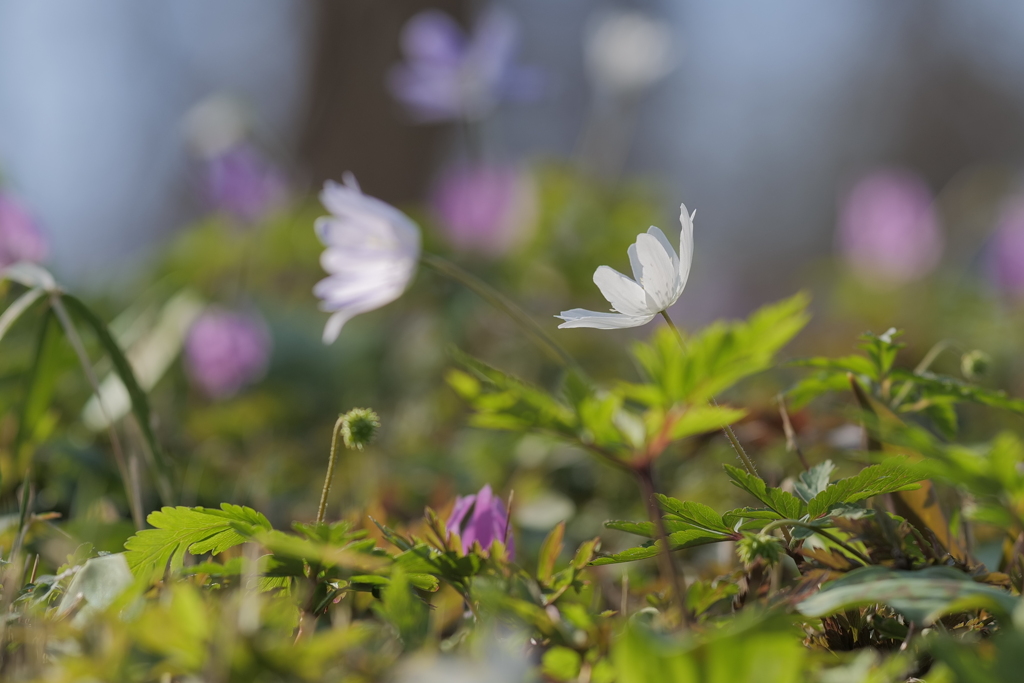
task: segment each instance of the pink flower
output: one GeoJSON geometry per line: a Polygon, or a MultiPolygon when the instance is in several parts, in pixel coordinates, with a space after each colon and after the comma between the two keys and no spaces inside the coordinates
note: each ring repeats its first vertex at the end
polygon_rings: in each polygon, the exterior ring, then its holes
{"type": "Polygon", "coordinates": [[[460,535],[464,549],[468,552],[474,542],[478,542],[483,549],[489,549],[495,541],[506,543],[508,558],[513,559],[515,553],[514,542],[509,527],[509,523],[505,503],[494,495],[490,486],[486,485],[476,494],[457,498],[451,514],[446,525],[448,530],[460,535]]]}
{"type": "Polygon", "coordinates": [[[944,242],[929,187],[917,176],[905,171],[889,169],[874,172],[861,179],[848,194],[840,212],[837,240],[841,253],[855,274],[866,282],[883,288],[905,284],[925,276],[937,266],[941,258],[944,242]]]}
{"type": "Polygon", "coordinates": [[[209,307],[192,325],[185,342],[186,369],[192,382],[211,398],[222,399],[234,395],[245,386],[259,380],[265,373],[269,360],[271,348],[271,339],[265,322],[259,316],[225,310],[217,307],[209,307]]]}
{"type": "Polygon", "coordinates": [[[989,258],[989,267],[992,279],[998,288],[1005,293],[1016,296],[1024,295],[1024,197],[1019,197],[1010,201],[1003,207],[992,242],[989,258]]]}
{"type": "Polygon", "coordinates": [[[536,193],[532,180],[515,166],[458,166],[443,173],[432,194],[431,201],[432,208],[448,240],[456,249],[494,256],[504,253],[525,237],[535,219],[536,193]]]}
{"type": "Polygon", "coordinates": [[[23,205],[9,194],[0,192],[0,267],[4,267],[20,261],[42,262],[48,254],[48,245],[45,238],[23,205]]]}

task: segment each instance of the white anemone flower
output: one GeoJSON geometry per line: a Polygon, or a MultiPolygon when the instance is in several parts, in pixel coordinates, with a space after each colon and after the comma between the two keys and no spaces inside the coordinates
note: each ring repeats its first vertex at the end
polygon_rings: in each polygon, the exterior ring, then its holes
{"type": "Polygon", "coordinates": [[[693,253],[693,214],[688,214],[685,205],[680,205],[680,246],[678,255],[662,231],[654,226],[638,236],[636,242],[628,248],[634,280],[607,266],[599,266],[594,274],[593,280],[612,307],[612,312],[602,312],[579,309],[564,311],[557,317],[565,321],[558,328],[586,327],[600,329],[615,329],[635,327],[646,324],[677,301],[684,289],[689,275],[693,253]]]}
{"type": "Polygon", "coordinates": [[[314,294],[321,299],[320,309],[332,313],[324,329],[323,340],[326,345],[335,341],[345,323],[356,315],[379,308],[397,299],[404,291],[415,271],[420,254],[420,232],[418,226],[402,212],[382,201],[363,194],[353,175],[345,174],[344,185],[328,180],[320,195],[321,202],[331,215],[317,219],[314,230],[326,248],[321,257],[321,265],[329,275],[314,286],[314,294]]]}

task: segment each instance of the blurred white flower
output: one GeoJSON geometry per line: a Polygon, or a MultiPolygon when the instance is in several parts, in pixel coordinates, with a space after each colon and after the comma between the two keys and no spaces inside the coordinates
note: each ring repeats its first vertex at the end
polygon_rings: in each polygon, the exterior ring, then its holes
{"type": "Polygon", "coordinates": [[[597,87],[611,93],[628,93],[649,87],[669,74],[676,67],[676,57],[673,45],[671,28],[663,22],[639,11],[614,11],[599,15],[589,26],[584,45],[586,65],[590,76],[597,87]]]}
{"type": "Polygon", "coordinates": [[[693,214],[688,214],[685,205],[680,205],[680,249],[678,255],[662,231],[652,225],[646,233],[638,235],[636,242],[627,249],[635,280],[631,279],[608,266],[599,266],[592,279],[612,306],[613,312],[608,313],[579,309],[564,311],[557,317],[565,321],[558,328],[587,327],[601,329],[612,329],[634,327],[645,324],[676,302],[684,289],[688,278],[693,254],[693,214]]]}
{"type": "Polygon", "coordinates": [[[314,294],[321,299],[321,310],[332,312],[323,332],[324,343],[329,344],[336,340],[344,324],[356,315],[379,308],[395,300],[402,294],[415,271],[420,252],[420,232],[418,226],[402,212],[380,200],[364,195],[352,174],[345,174],[344,185],[328,180],[320,196],[321,202],[331,215],[316,219],[315,231],[326,248],[321,257],[321,265],[329,275],[314,286],[314,294]]]}

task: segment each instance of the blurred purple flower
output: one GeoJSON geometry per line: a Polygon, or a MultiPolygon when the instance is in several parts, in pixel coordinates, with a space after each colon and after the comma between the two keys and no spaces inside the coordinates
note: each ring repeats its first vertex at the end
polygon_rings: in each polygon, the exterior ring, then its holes
{"type": "Polygon", "coordinates": [[[256,222],[284,201],[286,194],[286,185],[281,173],[250,145],[239,144],[217,154],[206,161],[206,192],[209,200],[214,207],[246,223],[256,222]]]}
{"type": "Polygon", "coordinates": [[[438,10],[428,10],[418,13],[407,22],[401,34],[401,45],[406,61],[392,68],[388,78],[388,85],[392,95],[408,109],[416,120],[423,123],[460,119],[478,119],[487,115],[502,101],[530,101],[538,98],[542,90],[542,74],[537,68],[519,66],[514,63],[519,44],[517,23],[506,11],[491,9],[482,13],[469,37],[450,16],[438,10]]]}
{"type": "Polygon", "coordinates": [[[476,494],[457,498],[446,526],[449,531],[459,534],[464,550],[468,552],[474,542],[479,542],[482,548],[489,549],[496,540],[506,544],[509,559],[513,559],[515,554],[514,540],[510,531],[506,507],[505,503],[494,495],[490,486],[486,485],[476,494]]]}
{"type": "Polygon", "coordinates": [[[44,236],[24,206],[9,194],[0,192],[0,267],[4,267],[20,261],[27,261],[37,263],[42,262],[48,254],[48,245],[44,236]]]}
{"type": "Polygon", "coordinates": [[[841,209],[838,230],[838,244],[843,256],[854,272],[867,283],[883,287],[901,285],[925,276],[937,266],[941,257],[944,242],[930,189],[919,177],[907,171],[888,169],[872,173],[861,179],[849,193],[841,209]]]}
{"type": "Polygon", "coordinates": [[[211,306],[193,323],[185,341],[185,356],[187,372],[192,382],[211,398],[220,399],[232,396],[245,386],[258,380],[265,374],[271,351],[271,338],[265,322],[258,315],[235,312],[211,306]]]}
{"type": "Polygon", "coordinates": [[[443,173],[431,196],[431,206],[449,241],[456,249],[496,256],[507,251],[526,236],[535,219],[536,193],[531,177],[516,167],[488,166],[464,166],[451,169],[443,173]]]}
{"type": "Polygon", "coordinates": [[[1024,295],[1024,197],[1019,197],[1010,201],[1003,207],[992,241],[989,262],[991,277],[998,288],[1005,293],[1014,296],[1024,295]]]}

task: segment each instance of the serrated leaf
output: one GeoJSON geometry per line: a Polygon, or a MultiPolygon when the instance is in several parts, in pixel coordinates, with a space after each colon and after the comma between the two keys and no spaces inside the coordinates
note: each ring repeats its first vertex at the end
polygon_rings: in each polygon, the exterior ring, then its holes
{"type": "Polygon", "coordinates": [[[708,506],[703,504],[689,501],[685,502],[660,494],[656,494],[656,498],[669,519],[674,518],[700,529],[723,533],[730,533],[731,529],[725,524],[721,516],[708,506]]]}
{"type": "Polygon", "coordinates": [[[762,502],[771,510],[788,519],[800,519],[806,512],[806,504],[794,495],[776,488],[771,488],[760,478],[752,475],[741,469],[725,463],[724,467],[735,485],[746,491],[762,502]]]}
{"type": "Polygon", "coordinates": [[[794,485],[794,492],[806,503],[823,491],[828,487],[830,480],[830,476],[835,467],[831,460],[827,460],[816,465],[809,470],[801,473],[794,485]]]}
{"type": "Polygon", "coordinates": [[[186,552],[196,555],[210,553],[214,555],[245,542],[258,531],[272,529],[269,521],[260,513],[253,509],[224,503],[219,510],[197,507],[165,507],[148,515],[147,520],[154,528],[140,531],[126,541],[126,560],[134,575],[153,580],[162,576],[169,563],[172,573],[182,569],[186,552]]]}
{"type": "MultiPolygon", "coordinates": [[[[708,531],[701,529],[688,529],[669,534],[670,548],[674,551],[730,540],[731,534],[708,531]]],[[[655,557],[661,550],[662,544],[658,541],[610,555],[601,556],[591,561],[590,565],[597,566],[635,561],[655,557]]]]}
{"type": "Polygon", "coordinates": [[[812,519],[826,514],[837,505],[853,503],[878,495],[918,488],[917,483],[926,478],[926,473],[920,468],[912,466],[905,458],[893,458],[882,463],[865,468],[857,476],[839,480],[817,495],[807,504],[807,512],[812,519]]]}

